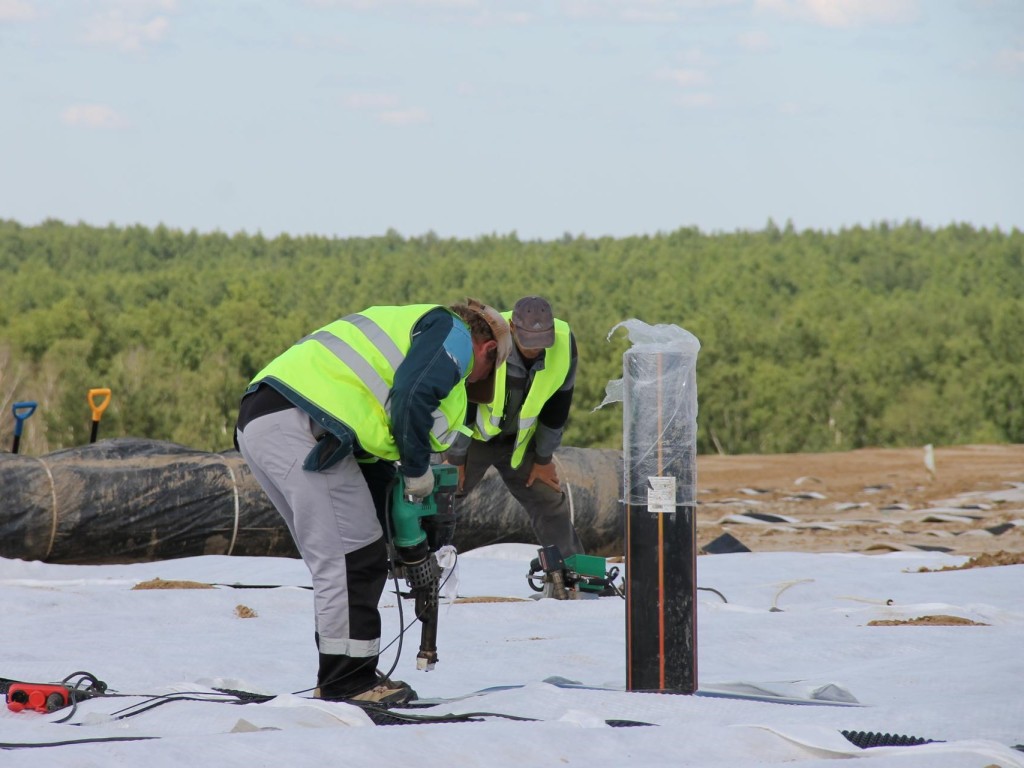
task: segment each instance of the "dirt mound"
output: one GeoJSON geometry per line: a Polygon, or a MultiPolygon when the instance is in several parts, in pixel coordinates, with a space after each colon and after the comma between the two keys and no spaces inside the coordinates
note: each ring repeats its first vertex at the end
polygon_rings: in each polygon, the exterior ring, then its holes
{"type": "Polygon", "coordinates": [[[213,585],[201,582],[182,580],[165,580],[157,577],[148,581],[138,583],[131,589],[136,590],[167,589],[214,589],[213,585]]]}
{"type": "Polygon", "coordinates": [[[904,620],[874,620],[868,622],[868,626],[989,626],[988,624],[976,622],[972,620],[950,615],[942,614],[930,615],[904,620]]]}

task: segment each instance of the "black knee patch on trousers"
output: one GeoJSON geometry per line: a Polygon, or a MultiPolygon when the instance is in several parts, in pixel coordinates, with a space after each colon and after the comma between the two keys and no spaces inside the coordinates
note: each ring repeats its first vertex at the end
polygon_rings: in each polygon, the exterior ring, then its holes
{"type": "Polygon", "coordinates": [[[346,555],[346,567],[349,602],[350,638],[358,640],[371,640],[380,638],[381,628],[380,614],[378,607],[388,574],[388,559],[386,543],[383,537],[374,542],[346,555]]]}
{"type": "MultiPolygon", "coordinates": [[[[350,638],[354,640],[372,640],[380,638],[381,624],[378,606],[388,574],[387,548],[383,537],[376,541],[346,555],[346,566],[349,606],[350,638]]],[[[356,657],[340,654],[320,654],[317,680],[322,698],[346,698],[366,690],[375,685],[378,656],[356,657]]],[[[319,649],[319,635],[316,639],[319,649]]]]}

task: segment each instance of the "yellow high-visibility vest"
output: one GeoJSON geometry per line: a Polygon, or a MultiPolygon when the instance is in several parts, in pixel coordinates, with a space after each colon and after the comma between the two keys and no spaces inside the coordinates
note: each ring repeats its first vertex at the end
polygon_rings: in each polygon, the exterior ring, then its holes
{"type": "MultiPolygon", "coordinates": [[[[571,332],[568,324],[560,320],[554,319],[555,341],[553,346],[545,350],[543,367],[535,367],[535,373],[528,393],[521,407],[518,420],[518,431],[510,464],[514,469],[521,464],[527,447],[536,429],[538,417],[544,405],[564,384],[571,366],[571,332]]],[[[486,441],[499,434],[504,413],[507,363],[501,365],[496,372],[495,393],[492,404],[478,404],[477,416],[473,431],[474,439],[486,441]]],[[[501,314],[509,321],[512,315],[510,311],[501,314]]]]}
{"type": "MultiPolygon", "coordinates": [[[[439,305],[373,307],[337,320],[303,338],[268,364],[250,383],[250,389],[265,379],[278,381],[317,408],[351,428],[363,449],[375,456],[390,460],[399,460],[398,448],[390,428],[389,397],[396,371],[411,347],[413,328],[422,317],[439,305]]],[[[468,403],[464,384],[465,376],[434,410],[430,441],[434,452],[447,451],[458,432],[468,431],[463,427],[468,403]]]]}

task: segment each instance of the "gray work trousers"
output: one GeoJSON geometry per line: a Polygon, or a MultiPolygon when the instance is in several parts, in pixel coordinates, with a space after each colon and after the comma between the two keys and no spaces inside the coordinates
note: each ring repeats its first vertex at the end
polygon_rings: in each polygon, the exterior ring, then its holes
{"type": "Polygon", "coordinates": [[[530,523],[538,542],[542,546],[557,545],[563,557],[583,553],[583,547],[572,522],[568,501],[564,491],[559,492],[537,479],[530,487],[525,486],[535,458],[532,445],[528,448],[519,467],[513,469],[511,462],[514,446],[513,440],[499,438],[488,441],[473,440],[466,454],[464,491],[467,495],[481,480],[489,467],[494,466],[511,494],[520,504],[528,515],[530,523]]]}
{"type": "Polygon", "coordinates": [[[343,690],[364,690],[375,682],[381,630],[379,603],[387,576],[387,551],[371,488],[359,463],[350,455],[328,469],[317,472],[302,470],[303,461],[316,444],[307,414],[294,408],[259,416],[237,433],[239,448],[255,478],[283,518],[312,577],[316,631],[323,669],[324,654],[349,660],[334,658],[333,668],[347,667],[343,690]]]}

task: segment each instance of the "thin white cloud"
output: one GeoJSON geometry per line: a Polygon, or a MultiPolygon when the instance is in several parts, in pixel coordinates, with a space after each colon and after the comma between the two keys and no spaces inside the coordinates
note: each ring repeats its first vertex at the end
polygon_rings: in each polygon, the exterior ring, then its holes
{"type": "Polygon", "coordinates": [[[1024,73],[1024,47],[1000,50],[995,56],[997,68],[1002,71],[1014,75],[1024,73]]]}
{"type": "Polygon", "coordinates": [[[545,17],[557,16],[576,21],[618,21],[626,23],[653,24],[675,23],[690,17],[696,12],[743,6],[750,0],[552,0],[546,3],[539,3],[534,0],[305,0],[306,5],[316,8],[392,14],[405,13],[442,14],[452,19],[460,19],[475,26],[525,26],[545,17]]]}
{"type": "Polygon", "coordinates": [[[673,86],[671,102],[676,105],[688,108],[701,108],[713,105],[716,100],[713,94],[708,90],[711,80],[706,67],[708,61],[700,49],[692,49],[680,54],[680,66],[662,68],[653,74],[656,80],[669,83],[673,86]]]}
{"type": "Polygon", "coordinates": [[[737,38],[737,42],[741,48],[749,52],[756,53],[763,53],[774,49],[774,44],[771,38],[767,33],[760,31],[749,31],[740,34],[737,38]]]}
{"type": "Polygon", "coordinates": [[[430,117],[427,111],[421,108],[414,107],[406,109],[378,112],[377,117],[379,122],[389,125],[400,126],[430,123],[430,117]]]}
{"type": "Polygon", "coordinates": [[[311,7],[328,11],[337,9],[355,12],[405,18],[416,16],[458,22],[481,28],[518,27],[529,25],[537,20],[539,6],[535,3],[487,0],[304,0],[311,7]]]}
{"type": "Polygon", "coordinates": [[[689,92],[677,95],[673,98],[673,102],[678,105],[687,108],[703,108],[715,105],[715,98],[712,94],[705,92],[689,92]]]}
{"type": "Polygon", "coordinates": [[[522,27],[534,23],[539,16],[528,11],[511,11],[503,10],[499,12],[481,12],[474,15],[473,24],[479,27],[498,27],[503,26],[522,27]]]}
{"type": "Polygon", "coordinates": [[[36,11],[32,4],[24,0],[0,0],[0,23],[7,22],[16,22],[31,21],[37,17],[36,11]]]}
{"type": "MultiPolygon", "coordinates": [[[[404,0],[415,7],[422,7],[446,9],[478,9],[481,4],[478,0],[404,0]]],[[[402,0],[397,0],[400,4],[402,0]]]]}
{"type": "Polygon", "coordinates": [[[80,104],[67,107],[60,115],[61,121],[67,125],[103,129],[115,129],[125,127],[127,123],[116,111],[107,106],[95,104],[80,104]]]}
{"type": "Polygon", "coordinates": [[[701,87],[707,84],[709,80],[708,76],[704,70],[692,68],[666,68],[658,72],[657,77],[659,79],[671,82],[680,87],[689,89],[701,87]]]}
{"type": "Polygon", "coordinates": [[[168,34],[171,24],[168,14],[177,11],[177,0],[109,0],[103,6],[103,10],[94,16],[86,23],[85,36],[86,41],[96,45],[112,47],[125,51],[135,52],[162,41],[168,34]]]}
{"type": "Polygon", "coordinates": [[[865,26],[903,24],[916,20],[919,15],[919,0],[755,0],[755,10],[795,20],[808,22],[831,28],[847,28],[865,26]]]}
{"type": "Polygon", "coordinates": [[[745,0],[563,0],[560,4],[561,12],[569,18],[586,19],[617,19],[624,22],[643,23],[671,23],[680,21],[698,11],[710,11],[742,5],[745,0]]]}
{"type": "Polygon", "coordinates": [[[385,93],[362,92],[348,94],[344,100],[344,105],[354,111],[369,113],[380,123],[397,126],[430,123],[430,117],[427,111],[418,107],[403,107],[399,98],[393,94],[385,93]]]}
{"type": "Polygon", "coordinates": [[[328,11],[338,9],[363,13],[395,16],[417,14],[482,28],[525,27],[543,20],[556,19],[582,23],[603,22],[643,25],[675,24],[694,19],[695,15],[732,8],[746,8],[751,0],[552,0],[542,3],[531,0],[303,0],[307,6],[328,11]]]}
{"type": "Polygon", "coordinates": [[[479,0],[307,0],[308,5],[319,8],[337,8],[360,11],[394,10],[478,10],[481,6],[479,0]]]}
{"type": "Polygon", "coordinates": [[[430,13],[437,11],[446,13],[457,12],[467,14],[477,13],[483,10],[479,0],[306,0],[306,4],[315,8],[351,10],[371,12],[399,13],[413,11],[430,13]]]}
{"type": "Polygon", "coordinates": [[[399,102],[398,98],[392,94],[380,93],[351,93],[346,96],[344,100],[345,106],[352,110],[361,111],[378,111],[392,108],[398,106],[399,102]]]}
{"type": "Polygon", "coordinates": [[[297,48],[303,50],[322,51],[353,51],[358,49],[346,36],[332,34],[296,34],[291,37],[292,44],[297,48]]]}

